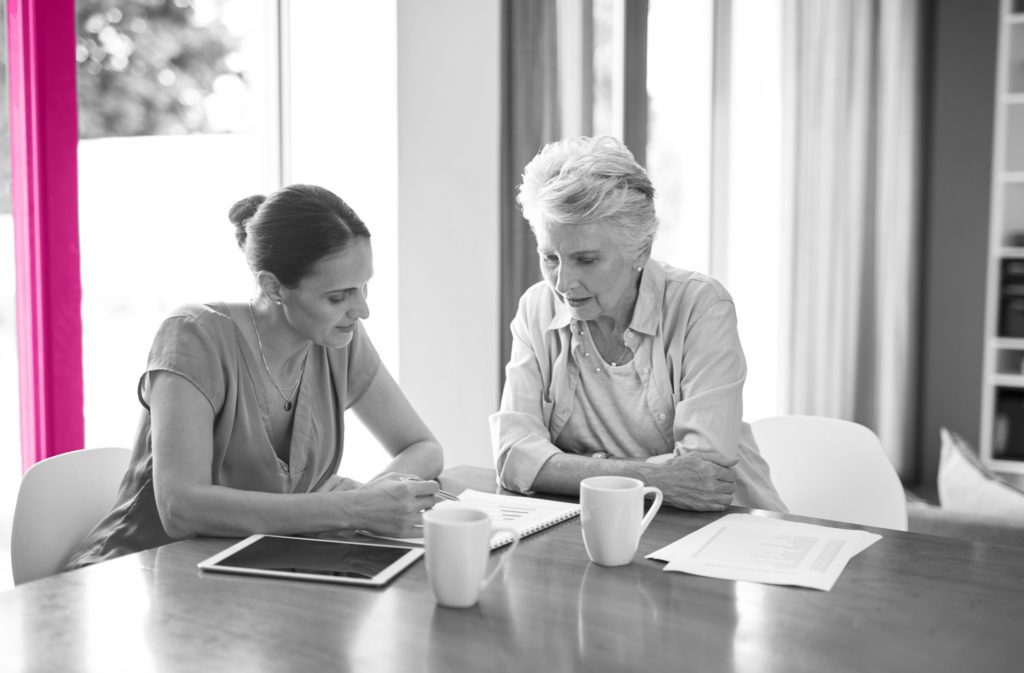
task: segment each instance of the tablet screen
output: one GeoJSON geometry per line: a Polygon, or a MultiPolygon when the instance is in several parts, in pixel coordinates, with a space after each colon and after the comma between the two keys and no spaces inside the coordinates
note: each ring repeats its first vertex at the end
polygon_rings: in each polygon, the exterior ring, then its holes
{"type": "Polygon", "coordinates": [[[320,539],[313,539],[284,536],[255,535],[198,564],[201,569],[250,574],[380,586],[390,580],[422,555],[424,550],[395,546],[320,539]]]}

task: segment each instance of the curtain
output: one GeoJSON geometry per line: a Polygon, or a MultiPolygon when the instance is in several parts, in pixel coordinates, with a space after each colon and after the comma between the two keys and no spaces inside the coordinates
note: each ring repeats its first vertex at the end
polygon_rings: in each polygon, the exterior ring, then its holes
{"type": "Polygon", "coordinates": [[[500,253],[500,331],[501,335],[500,382],[504,383],[504,368],[511,351],[511,336],[508,327],[515,313],[521,293],[541,278],[533,236],[516,203],[516,190],[526,163],[548,142],[559,139],[561,131],[559,98],[557,21],[556,4],[545,0],[504,0],[503,8],[501,156],[500,253]]]}
{"type": "Polygon", "coordinates": [[[913,476],[913,433],[916,410],[914,399],[918,261],[918,156],[920,8],[917,0],[885,1],[784,0],[785,223],[788,230],[789,305],[786,364],[790,412],[851,419],[875,430],[901,476],[913,476]]]}

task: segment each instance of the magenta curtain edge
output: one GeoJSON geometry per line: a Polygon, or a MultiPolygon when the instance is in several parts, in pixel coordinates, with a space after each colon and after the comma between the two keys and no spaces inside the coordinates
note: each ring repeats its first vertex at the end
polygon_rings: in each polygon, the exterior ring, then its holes
{"type": "Polygon", "coordinates": [[[84,446],[81,290],[77,209],[77,116],[74,0],[8,0],[8,29],[12,197],[14,225],[22,464],[25,471],[39,460],[84,446]]]}

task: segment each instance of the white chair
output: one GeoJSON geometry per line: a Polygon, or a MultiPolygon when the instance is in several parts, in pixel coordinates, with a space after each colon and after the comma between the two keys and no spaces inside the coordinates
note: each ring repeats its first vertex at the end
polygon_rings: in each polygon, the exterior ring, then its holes
{"type": "Polygon", "coordinates": [[[794,415],[765,418],[751,424],[755,440],[771,471],[771,479],[783,501],[793,514],[907,531],[906,496],[899,478],[877,436],[870,429],[853,422],[823,417],[794,415]]]}
{"type": "Polygon", "coordinates": [[[54,574],[60,570],[69,553],[112,507],[129,461],[130,451],[124,448],[95,448],[74,451],[47,458],[32,466],[22,478],[12,524],[11,547],[13,583],[18,584],[54,574]]]}

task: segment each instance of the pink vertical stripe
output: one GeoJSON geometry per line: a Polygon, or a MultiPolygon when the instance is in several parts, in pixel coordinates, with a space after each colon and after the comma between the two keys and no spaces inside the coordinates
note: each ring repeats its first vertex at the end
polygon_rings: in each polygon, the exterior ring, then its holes
{"type": "Polygon", "coordinates": [[[8,25],[12,183],[15,250],[22,451],[24,470],[44,458],[84,446],[82,361],[81,295],[77,209],[77,122],[74,0],[8,0],[8,25]]]}

